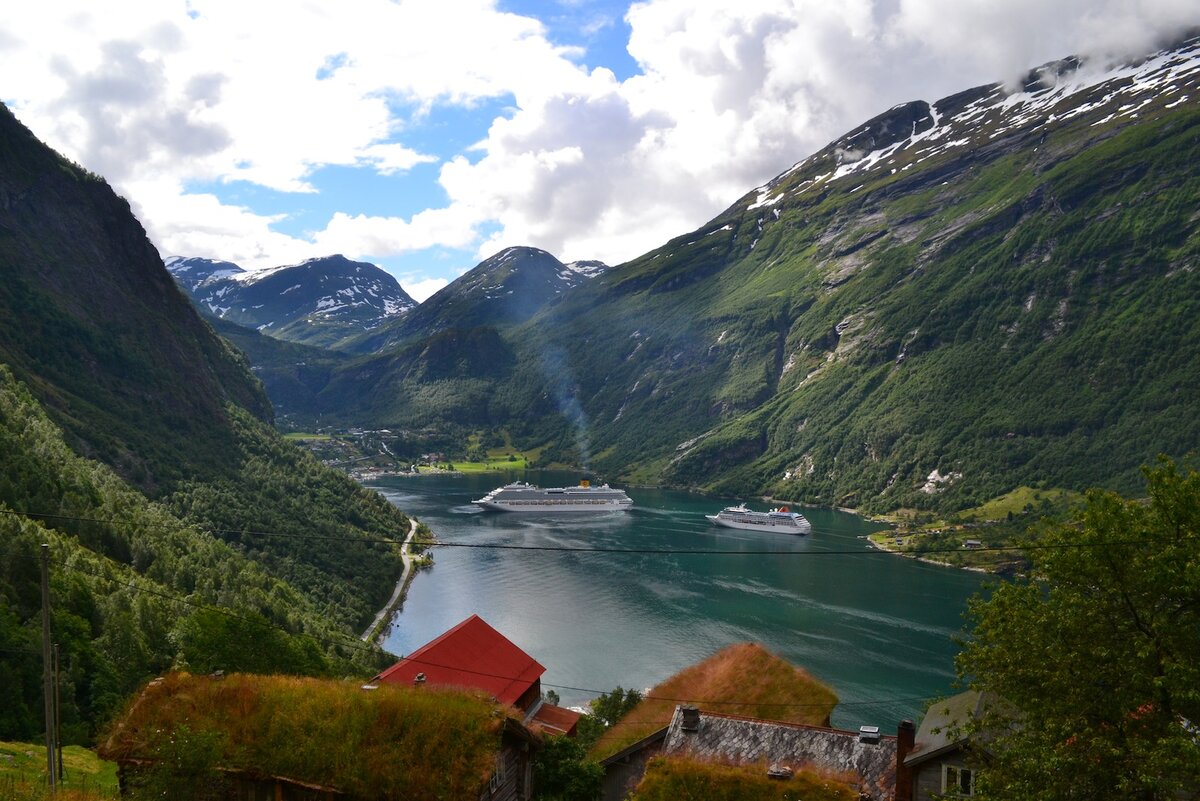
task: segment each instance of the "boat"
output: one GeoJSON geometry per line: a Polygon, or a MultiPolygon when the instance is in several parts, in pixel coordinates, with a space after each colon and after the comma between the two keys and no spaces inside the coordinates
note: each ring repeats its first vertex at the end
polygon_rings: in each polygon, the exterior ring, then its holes
{"type": "Polygon", "coordinates": [[[768,512],[759,512],[750,510],[743,504],[727,507],[715,515],[705,515],[708,520],[718,525],[732,528],[793,534],[798,535],[805,535],[811,532],[811,524],[802,514],[790,511],[787,506],[778,507],[768,512]]]}
{"type": "Polygon", "coordinates": [[[526,482],[514,482],[495,489],[472,503],[488,510],[512,512],[582,512],[597,513],[628,510],[634,503],[624,491],[605,484],[594,487],[585,479],[576,487],[542,488],[526,482]]]}

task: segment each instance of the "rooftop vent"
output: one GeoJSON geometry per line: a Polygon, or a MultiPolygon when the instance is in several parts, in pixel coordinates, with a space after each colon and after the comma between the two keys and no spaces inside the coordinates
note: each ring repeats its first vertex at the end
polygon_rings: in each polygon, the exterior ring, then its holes
{"type": "Polygon", "coordinates": [[[681,707],[682,721],[681,719],[680,729],[685,732],[694,732],[698,731],[700,721],[699,716],[699,708],[691,706],[681,707]]]}
{"type": "Polygon", "coordinates": [[[858,741],[862,743],[875,744],[880,743],[880,731],[878,726],[861,726],[859,732],[858,741]]]}

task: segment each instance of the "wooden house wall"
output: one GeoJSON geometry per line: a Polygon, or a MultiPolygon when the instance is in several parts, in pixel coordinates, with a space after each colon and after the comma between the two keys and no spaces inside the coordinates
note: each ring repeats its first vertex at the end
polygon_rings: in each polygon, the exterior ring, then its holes
{"type": "Polygon", "coordinates": [[[527,801],[531,796],[531,757],[528,747],[521,748],[525,743],[507,742],[497,757],[497,769],[492,779],[479,796],[480,801],[527,801]]]}
{"type": "Polygon", "coordinates": [[[628,754],[619,760],[605,764],[605,772],[602,782],[602,792],[601,796],[603,801],[624,801],[644,776],[648,761],[659,754],[663,748],[661,738],[643,748],[628,754]]]}
{"type": "Polygon", "coordinates": [[[942,784],[943,766],[948,765],[971,768],[972,766],[964,761],[962,751],[957,751],[921,764],[914,769],[914,786],[913,801],[935,801],[943,796],[942,784]]]}

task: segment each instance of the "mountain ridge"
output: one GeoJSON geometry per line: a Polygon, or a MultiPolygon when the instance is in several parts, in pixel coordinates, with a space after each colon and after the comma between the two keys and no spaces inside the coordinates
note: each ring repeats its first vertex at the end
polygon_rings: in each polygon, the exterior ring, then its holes
{"type": "Polygon", "coordinates": [[[389,320],[406,315],[417,305],[393,276],[373,264],[353,261],[338,254],[258,271],[247,271],[234,264],[210,259],[171,257],[163,263],[198,307],[207,314],[289,341],[336,348],[345,340],[379,327],[389,320]]]}
{"type": "Polygon", "coordinates": [[[434,336],[447,329],[506,326],[523,322],[563,294],[604,273],[609,267],[600,261],[579,261],[565,264],[545,250],[524,246],[507,247],[487,258],[424,301],[405,317],[358,339],[351,348],[357,352],[382,352],[404,341],[423,336],[434,336]]]}

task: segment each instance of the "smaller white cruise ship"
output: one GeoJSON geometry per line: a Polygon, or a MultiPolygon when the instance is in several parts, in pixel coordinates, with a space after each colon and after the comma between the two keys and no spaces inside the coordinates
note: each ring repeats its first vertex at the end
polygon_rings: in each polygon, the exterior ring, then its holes
{"type": "Polygon", "coordinates": [[[633,506],[633,502],[623,490],[612,488],[606,484],[594,487],[586,479],[577,486],[558,488],[543,488],[524,482],[514,482],[493,490],[473,503],[485,509],[510,512],[587,512],[596,513],[627,510],[633,506]]]}
{"type": "Polygon", "coordinates": [[[776,508],[769,512],[759,512],[750,510],[743,504],[726,508],[716,515],[706,515],[707,519],[718,525],[732,528],[793,534],[798,535],[805,535],[811,532],[811,524],[802,514],[790,511],[786,506],[776,508]]]}

